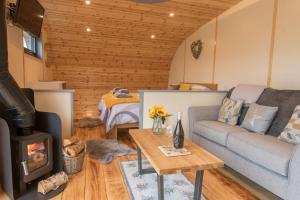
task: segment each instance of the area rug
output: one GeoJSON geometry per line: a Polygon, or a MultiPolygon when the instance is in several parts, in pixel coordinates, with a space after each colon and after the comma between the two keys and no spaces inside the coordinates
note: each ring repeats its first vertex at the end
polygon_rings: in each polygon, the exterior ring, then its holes
{"type": "Polygon", "coordinates": [[[115,157],[123,156],[127,155],[136,154],[136,151],[130,148],[125,144],[121,144],[116,140],[111,140],[100,139],[96,140],[90,140],[86,142],[87,147],[86,151],[88,155],[89,154],[91,158],[98,160],[103,164],[107,164],[111,162],[115,157]]]}
{"type": "MultiPolygon", "coordinates": [[[[126,161],[120,162],[121,171],[127,187],[129,193],[132,200],[158,200],[157,179],[157,174],[149,174],[139,175],[138,171],[138,167],[137,160],[132,161],[126,161]]],[[[164,176],[164,200],[193,200],[194,186],[183,174],[178,173],[176,174],[168,175],[164,176]]],[[[142,163],[144,169],[151,168],[150,164],[147,160],[143,160],[142,163]]],[[[202,196],[201,200],[206,200],[205,196],[202,196]]]]}

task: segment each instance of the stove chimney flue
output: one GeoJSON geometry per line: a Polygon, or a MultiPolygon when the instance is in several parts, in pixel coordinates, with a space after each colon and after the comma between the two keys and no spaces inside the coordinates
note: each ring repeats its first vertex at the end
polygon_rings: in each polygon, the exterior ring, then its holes
{"type": "Polygon", "coordinates": [[[7,40],[6,17],[6,2],[7,1],[3,0],[0,6],[0,101],[3,105],[10,115],[14,124],[18,128],[27,129],[33,127],[35,124],[35,110],[33,106],[30,102],[22,92],[20,88],[14,79],[11,75],[8,70],[8,59],[7,40]]]}

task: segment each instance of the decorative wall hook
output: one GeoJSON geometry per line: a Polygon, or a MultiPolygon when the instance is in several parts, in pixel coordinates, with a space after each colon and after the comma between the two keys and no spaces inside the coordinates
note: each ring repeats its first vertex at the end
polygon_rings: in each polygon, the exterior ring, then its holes
{"type": "Polygon", "coordinates": [[[191,50],[192,54],[195,59],[198,59],[201,53],[202,49],[203,42],[200,40],[196,40],[198,41],[194,41],[191,45],[191,50]]]}

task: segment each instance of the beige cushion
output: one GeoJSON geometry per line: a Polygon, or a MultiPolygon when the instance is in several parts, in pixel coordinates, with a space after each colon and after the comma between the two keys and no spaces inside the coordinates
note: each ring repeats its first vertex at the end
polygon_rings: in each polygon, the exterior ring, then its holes
{"type": "Polygon", "coordinates": [[[289,122],[285,128],[284,130],[278,138],[289,143],[294,144],[300,144],[300,105],[298,105],[295,109],[289,122]]]}
{"type": "Polygon", "coordinates": [[[230,133],[241,132],[246,131],[246,130],[238,126],[232,126],[228,124],[222,122],[214,121],[199,121],[194,123],[194,133],[207,139],[221,145],[226,146],[228,136],[230,133]]]}
{"type": "Polygon", "coordinates": [[[218,121],[226,123],[232,125],[236,125],[238,121],[243,104],[243,100],[235,100],[237,101],[227,98],[225,98],[221,107],[219,113],[218,121]]]}

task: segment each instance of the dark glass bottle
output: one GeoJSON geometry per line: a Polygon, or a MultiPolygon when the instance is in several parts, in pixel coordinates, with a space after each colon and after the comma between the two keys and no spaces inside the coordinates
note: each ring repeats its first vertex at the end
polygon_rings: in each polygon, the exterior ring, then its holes
{"type": "Polygon", "coordinates": [[[173,137],[174,147],[177,149],[183,148],[184,144],[184,131],[182,125],[181,118],[181,114],[182,113],[178,112],[177,117],[177,123],[176,127],[174,131],[173,137]]]}

